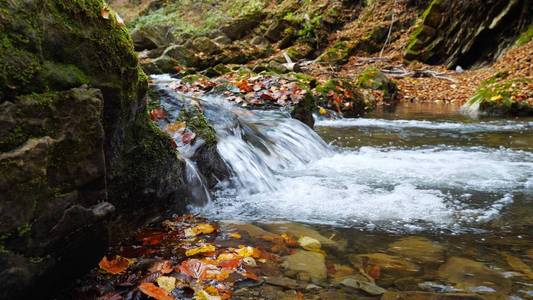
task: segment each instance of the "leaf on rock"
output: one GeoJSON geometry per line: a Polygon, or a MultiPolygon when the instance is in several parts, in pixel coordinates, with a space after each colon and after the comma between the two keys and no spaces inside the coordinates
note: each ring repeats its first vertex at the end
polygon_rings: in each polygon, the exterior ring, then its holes
{"type": "Polygon", "coordinates": [[[174,300],[174,297],[170,296],[165,290],[156,286],[152,283],[141,283],[139,286],[139,290],[145,294],[157,300],[174,300]]]}
{"type": "Polygon", "coordinates": [[[122,273],[127,270],[128,267],[135,262],[131,259],[128,259],[120,256],[116,256],[113,260],[109,260],[105,255],[99,263],[99,267],[108,273],[116,275],[122,273]]]}

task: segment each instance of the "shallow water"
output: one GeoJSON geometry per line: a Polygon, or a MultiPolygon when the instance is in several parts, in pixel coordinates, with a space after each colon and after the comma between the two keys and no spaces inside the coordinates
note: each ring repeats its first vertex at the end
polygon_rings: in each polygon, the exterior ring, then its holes
{"type": "MultiPolygon", "coordinates": [[[[343,244],[343,250],[328,254],[328,263],[350,264],[348,257],[364,253],[385,253],[398,256],[390,244],[412,236],[423,237],[444,249],[438,261],[419,261],[415,258],[399,254],[405,259],[421,265],[421,270],[413,274],[395,274],[378,284],[399,290],[464,291],[513,296],[517,299],[532,298],[533,282],[516,264],[516,258],[529,269],[532,265],[533,193],[533,119],[471,119],[460,114],[457,106],[441,104],[408,104],[401,106],[394,112],[379,112],[362,119],[340,120],[318,120],[316,133],[281,112],[246,111],[224,103],[222,98],[203,98],[206,115],[215,126],[219,139],[218,151],[233,172],[232,180],[220,183],[211,203],[191,210],[216,220],[238,220],[266,226],[276,222],[300,222],[343,244]],[[496,276],[505,286],[492,285],[491,281],[472,282],[467,289],[441,273],[447,268],[456,269],[473,261],[480,262],[494,273],[469,275],[469,265],[461,276],[496,276]],[[467,258],[472,261],[461,261],[453,257],[467,258]]],[[[172,103],[162,101],[170,107],[172,103]]]]}

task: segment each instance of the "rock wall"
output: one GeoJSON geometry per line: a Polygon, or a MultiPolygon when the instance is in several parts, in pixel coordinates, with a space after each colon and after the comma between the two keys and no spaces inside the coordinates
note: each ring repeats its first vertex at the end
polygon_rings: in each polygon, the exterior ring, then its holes
{"type": "Polygon", "coordinates": [[[473,0],[469,1],[451,0],[432,0],[420,21],[420,24],[412,36],[405,55],[408,60],[417,60],[432,64],[446,64],[451,68],[456,66],[469,67],[492,61],[496,58],[507,48],[512,45],[521,32],[533,21],[533,6],[530,0],[473,0]]]}
{"type": "Polygon", "coordinates": [[[145,220],[151,210],[184,206],[182,164],[173,149],[171,139],[150,123],[143,98],[147,88],[147,78],[139,67],[127,30],[101,0],[7,0],[0,3],[0,299],[40,299],[66,284],[61,280],[67,280],[94,266],[107,246],[108,238],[132,220],[145,220]]]}

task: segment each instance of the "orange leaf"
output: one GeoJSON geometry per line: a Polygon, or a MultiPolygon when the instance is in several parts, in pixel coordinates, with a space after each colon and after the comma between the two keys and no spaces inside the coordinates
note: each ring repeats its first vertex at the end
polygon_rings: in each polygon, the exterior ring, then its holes
{"type": "Polygon", "coordinates": [[[179,267],[180,271],[181,272],[194,278],[198,279],[202,279],[205,277],[206,271],[206,265],[199,260],[197,259],[189,259],[191,260],[183,261],[179,267]]]}
{"type": "Polygon", "coordinates": [[[106,257],[105,255],[99,263],[99,267],[108,273],[113,274],[119,274],[125,271],[133,262],[132,260],[120,256],[116,256],[114,260],[108,260],[107,256],[106,257]]]}
{"type": "Polygon", "coordinates": [[[139,287],[140,290],[145,294],[157,300],[174,300],[174,297],[170,296],[165,290],[156,286],[152,283],[141,283],[139,287]]]}

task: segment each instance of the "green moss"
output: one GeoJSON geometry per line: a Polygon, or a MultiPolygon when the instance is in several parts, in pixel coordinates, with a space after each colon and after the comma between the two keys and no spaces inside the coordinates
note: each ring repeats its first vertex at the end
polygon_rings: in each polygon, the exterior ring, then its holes
{"type": "Polygon", "coordinates": [[[18,227],[17,232],[19,237],[23,237],[29,234],[31,230],[32,226],[31,224],[27,223],[24,224],[18,227]]]}
{"type": "Polygon", "coordinates": [[[533,115],[533,108],[525,102],[520,102],[515,99],[514,95],[518,90],[518,85],[530,83],[531,79],[526,78],[506,79],[506,74],[496,74],[496,75],[482,83],[476,92],[476,93],[468,102],[469,105],[479,105],[481,111],[489,114],[506,115],[533,115]]]}
{"type": "Polygon", "coordinates": [[[195,108],[191,108],[189,109],[183,109],[180,113],[178,120],[186,123],[188,128],[192,130],[196,134],[205,141],[207,145],[212,146],[216,145],[218,139],[217,138],[215,129],[211,126],[205,117],[202,112],[195,108]]]}
{"type": "Polygon", "coordinates": [[[0,142],[0,151],[5,152],[11,151],[12,150],[18,147],[24,143],[26,141],[27,141],[30,136],[30,135],[22,126],[18,126],[9,131],[9,132],[6,138],[2,139],[0,142]]]}
{"type": "Polygon", "coordinates": [[[520,46],[524,45],[530,41],[533,40],[533,23],[527,27],[527,28],[518,38],[515,44],[516,46],[520,46]]]}
{"type": "Polygon", "coordinates": [[[408,40],[406,50],[407,53],[414,57],[421,55],[421,50],[416,48],[418,47],[420,42],[419,38],[424,31],[424,24],[427,18],[432,12],[443,0],[432,0],[428,6],[422,14],[417,23],[415,30],[411,34],[408,40]]]}
{"type": "Polygon", "coordinates": [[[354,43],[346,41],[337,41],[322,54],[319,59],[320,61],[330,63],[328,64],[336,65],[345,64],[348,60],[350,55],[351,55],[354,48],[354,43]]]}

